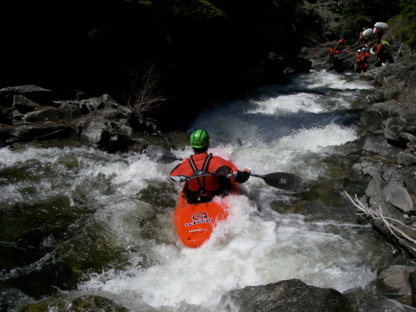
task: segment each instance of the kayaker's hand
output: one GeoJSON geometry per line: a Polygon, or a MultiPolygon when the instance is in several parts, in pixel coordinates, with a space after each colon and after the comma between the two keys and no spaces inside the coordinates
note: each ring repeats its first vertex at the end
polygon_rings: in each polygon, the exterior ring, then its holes
{"type": "Polygon", "coordinates": [[[236,177],[235,180],[235,181],[239,183],[243,183],[247,181],[249,179],[251,172],[251,170],[247,169],[243,169],[243,170],[238,172],[236,177]]]}

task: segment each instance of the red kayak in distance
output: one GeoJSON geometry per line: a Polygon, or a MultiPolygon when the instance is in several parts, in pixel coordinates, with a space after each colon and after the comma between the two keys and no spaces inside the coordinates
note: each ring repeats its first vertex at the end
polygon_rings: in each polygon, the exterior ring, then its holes
{"type": "Polygon", "coordinates": [[[192,204],[188,203],[184,192],[181,192],[178,199],[178,204],[175,209],[173,216],[174,223],[179,237],[185,246],[192,248],[198,248],[209,239],[217,222],[227,219],[228,213],[228,206],[224,203],[220,201],[215,201],[213,200],[207,203],[192,204]]]}

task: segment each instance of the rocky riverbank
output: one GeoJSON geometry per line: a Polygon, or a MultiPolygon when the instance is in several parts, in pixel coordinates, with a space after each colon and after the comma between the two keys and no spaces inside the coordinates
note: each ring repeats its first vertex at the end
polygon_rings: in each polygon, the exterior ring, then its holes
{"type": "MultiPolygon", "coordinates": [[[[349,194],[358,212],[362,214],[395,245],[400,253],[390,267],[378,269],[378,279],[364,289],[352,289],[342,294],[334,290],[309,286],[298,280],[289,280],[262,286],[250,287],[233,291],[223,297],[222,304],[230,311],[237,305],[240,311],[384,311],[391,308],[397,311],[416,311],[415,304],[416,287],[415,280],[416,265],[412,260],[416,255],[415,201],[416,197],[416,146],[416,65],[412,63],[406,64],[396,55],[397,62],[384,67],[372,68],[367,73],[356,77],[374,85],[375,92],[368,96],[368,107],[362,108],[361,121],[357,128],[361,138],[351,143],[354,151],[348,157],[351,174],[345,177],[346,183],[362,185],[367,190],[356,199],[354,194],[349,194]]],[[[163,133],[158,121],[143,114],[136,115],[128,108],[118,103],[108,95],[82,100],[60,100],[55,98],[52,91],[35,86],[20,86],[0,89],[1,116],[0,140],[3,147],[15,148],[22,144],[42,147],[86,144],[110,152],[141,152],[149,144],[170,148],[183,148],[187,143],[187,135],[180,131],[163,133]]],[[[77,305],[90,304],[98,309],[103,305],[121,310],[115,303],[99,300],[97,296],[70,299],[77,305]]],[[[311,51],[304,49],[303,54],[312,60],[312,70],[328,69],[325,58],[314,58],[311,51]]],[[[24,311],[41,311],[46,302],[27,306],[24,311]]],[[[307,203],[301,207],[294,208],[291,212],[307,214],[307,203]]],[[[156,310],[149,307],[149,311],[156,310]]]]}

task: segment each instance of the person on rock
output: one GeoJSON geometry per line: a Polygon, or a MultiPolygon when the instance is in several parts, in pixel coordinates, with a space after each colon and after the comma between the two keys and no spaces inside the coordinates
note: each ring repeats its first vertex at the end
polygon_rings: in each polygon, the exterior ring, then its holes
{"type": "Polygon", "coordinates": [[[357,73],[361,73],[361,69],[360,65],[362,53],[361,55],[361,49],[358,49],[355,55],[355,59],[354,68],[357,73]]]}
{"type": "Polygon", "coordinates": [[[193,204],[211,201],[215,195],[226,195],[230,192],[231,188],[239,183],[244,183],[249,179],[251,172],[248,168],[241,171],[232,163],[218,156],[206,153],[209,147],[210,138],[208,133],[203,130],[196,130],[190,136],[190,145],[193,149],[194,155],[184,159],[181,163],[172,170],[170,174],[171,179],[176,182],[185,182],[184,189],[186,193],[187,202],[193,204]]]}
{"type": "Polygon", "coordinates": [[[341,52],[339,53],[343,53],[343,51],[345,44],[345,39],[343,35],[342,34],[339,38],[338,43],[338,50],[341,52]]]}
{"type": "Polygon", "coordinates": [[[370,55],[365,47],[364,46],[361,50],[361,53],[360,72],[364,73],[368,71],[367,70],[369,65],[370,58],[370,55]]]}
{"type": "Polygon", "coordinates": [[[386,66],[387,54],[385,46],[383,44],[380,39],[378,39],[376,45],[375,53],[377,58],[377,62],[376,62],[375,66],[379,67],[380,66],[386,66]]]}
{"type": "Polygon", "coordinates": [[[375,27],[375,32],[377,40],[382,40],[383,34],[384,36],[384,31],[380,29],[376,28],[375,27]]]}
{"type": "Polygon", "coordinates": [[[368,48],[368,37],[367,39],[364,35],[364,31],[368,28],[364,27],[362,31],[360,32],[359,37],[360,42],[362,43],[365,48],[368,48]]]}
{"type": "Polygon", "coordinates": [[[329,48],[327,53],[328,55],[329,60],[329,64],[333,65],[335,60],[335,54],[337,54],[336,50],[334,46],[334,44],[332,44],[330,48],[329,48]]]}

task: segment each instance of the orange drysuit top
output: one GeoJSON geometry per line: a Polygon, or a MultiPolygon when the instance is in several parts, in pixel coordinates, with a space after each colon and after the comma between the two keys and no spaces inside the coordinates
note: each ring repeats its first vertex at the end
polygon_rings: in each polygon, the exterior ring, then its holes
{"type": "MultiPolygon", "coordinates": [[[[190,178],[194,174],[194,170],[192,168],[190,164],[189,159],[185,158],[182,163],[177,166],[171,171],[170,176],[173,181],[178,182],[184,181],[190,178]]],[[[207,169],[208,172],[213,173],[221,166],[225,166],[229,168],[231,172],[230,180],[231,184],[235,182],[235,178],[239,171],[235,165],[228,161],[218,156],[212,156],[212,158],[207,169]]],[[[202,154],[197,154],[192,157],[197,168],[201,170],[203,166],[205,160],[208,155],[207,153],[200,153],[202,154]]]]}

